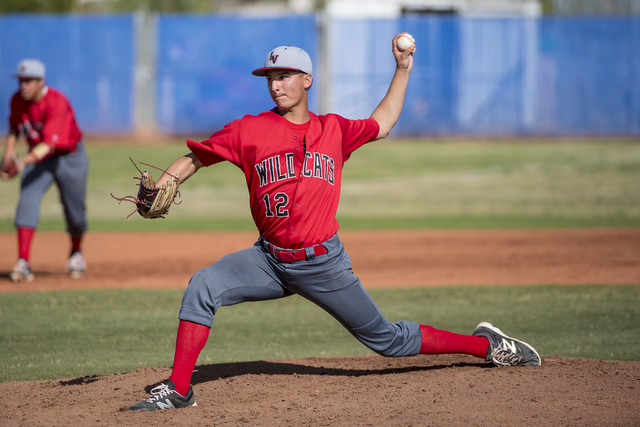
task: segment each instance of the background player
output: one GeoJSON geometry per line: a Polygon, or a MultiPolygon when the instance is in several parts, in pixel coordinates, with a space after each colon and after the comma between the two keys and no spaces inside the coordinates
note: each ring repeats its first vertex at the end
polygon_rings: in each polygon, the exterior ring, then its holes
{"type": "Polygon", "coordinates": [[[10,179],[15,172],[22,172],[20,198],[15,217],[18,239],[18,260],[10,276],[12,282],[32,281],[34,277],[30,262],[30,252],[32,240],[39,221],[41,200],[48,189],[54,182],[58,185],[68,231],[71,237],[71,249],[67,267],[70,276],[75,278],[84,275],[86,265],[81,250],[82,237],[87,228],[85,204],[88,169],[88,160],[82,141],[82,134],[76,122],[74,112],[67,98],[59,91],[45,85],[45,66],[41,61],[34,59],[25,59],[18,64],[16,76],[19,82],[19,89],[12,97],[10,105],[11,112],[9,117],[10,131],[6,140],[1,174],[4,179],[10,179]],[[16,144],[21,133],[29,145],[29,153],[19,159],[16,154],[16,144]]]}
{"type": "Polygon", "coordinates": [[[241,168],[246,175],[252,215],[260,233],[260,238],[253,247],[225,256],[214,264],[195,273],[184,295],[180,312],[174,363],[169,381],[152,390],[151,396],[133,405],[131,410],[148,411],[197,405],[190,382],[198,356],[206,343],[217,308],[247,301],[267,300],[298,294],[316,304],[333,316],[357,339],[376,353],[391,357],[449,353],[469,354],[502,365],[539,366],[541,358],[530,345],[509,337],[489,323],[480,323],[472,335],[461,335],[406,321],[391,323],[387,321],[351,270],[351,263],[337,235],[338,224],[335,218],[338,204],[343,165],[353,151],[368,142],[386,137],[399,119],[413,63],[414,44],[401,52],[397,45],[400,34],[392,40],[392,49],[396,62],[396,70],[387,93],[368,120],[348,120],[333,114],[318,116],[308,110],[308,92],[313,82],[311,61],[307,53],[297,47],[281,46],[270,52],[263,67],[252,72],[256,76],[266,76],[267,88],[277,107],[257,116],[248,116],[230,123],[202,143],[186,141],[191,153],[176,160],[158,180],[158,186],[167,181],[170,174],[177,175],[182,183],[202,167],[226,160],[241,168]]]}

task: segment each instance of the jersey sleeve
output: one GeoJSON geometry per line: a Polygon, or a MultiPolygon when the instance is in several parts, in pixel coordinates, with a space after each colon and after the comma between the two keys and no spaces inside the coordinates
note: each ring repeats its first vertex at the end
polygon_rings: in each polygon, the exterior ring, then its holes
{"type": "Polygon", "coordinates": [[[375,139],[379,133],[379,125],[375,119],[371,118],[360,120],[348,120],[340,117],[342,121],[341,125],[343,134],[343,155],[345,162],[350,157],[351,153],[363,145],[375,139]]]}
{"type": "Polygon", "coordinates": [[[18,105],[18,101],[17,97],[18,93],[16,92],[13,96],[10,103],[9,128],[10,132],[18,136],[20,130],[19,126],[21,121],[21,111],[18,105]]]}
{"type": "Polygon", "coordinates": [[[190,140],[187,141],[187,146],[204,166],[209,166],[222,161],[226,160],[238,166],[241,164],[241,152],[240,148],[241,134],[241,120],[236,120],[226,125],[223,129],[211,135],[207,140],[201,142],[197,142],[190,140]]]}

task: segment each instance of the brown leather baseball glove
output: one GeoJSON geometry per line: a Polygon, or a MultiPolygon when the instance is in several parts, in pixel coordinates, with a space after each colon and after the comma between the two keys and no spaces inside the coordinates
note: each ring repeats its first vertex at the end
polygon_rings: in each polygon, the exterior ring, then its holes
{"type": "Polygon", "coordinates": [[[24,166],[15,159],[12,159],[8,162],[3,164],[0,170],[0,179],[7,181],[20,174],[24,166]]]}
{"type": "MultiPolygon", "coordinates": [[[[122,198],[118,198],[111,194],[112,197],[120,202],[124,201],[128,201],[136,204],[136,209],[126,217],[128,218],[137,211],[143,218],[151,219],[164,218],[172,204],[180,204],[175,202],[175,198],[180,195],[179,190],[179,177],[176,175],[171,175],[170,179],[162,185],[157,188],[149,170],[142,171],[136,166],[134,161],[130,158],[132,162],[141,175],[141,178],[133,177],[140,180],[138,193],[137,196],[126,196],[122,198]]],[[[144,163],[140,162],[141,164],[155,168],[164,172],[166,171],[144,163]]]]}

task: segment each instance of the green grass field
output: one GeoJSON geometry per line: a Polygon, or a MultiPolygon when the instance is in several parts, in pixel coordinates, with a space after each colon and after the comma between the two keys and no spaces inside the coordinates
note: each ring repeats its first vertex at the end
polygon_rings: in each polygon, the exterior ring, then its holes
{"type": "MultiPolygon", "coordinates": [[[[177,327],[177,316],[182,294],[179,290],[142,291],[144,290],[109,290],[4,294],[0,300],[0,347],[0,382],[80,377],[125,372],[148,366],[171,366],[177,327]]],[[[471,333],[479,321],[491,321],[513,336],[525,338],[543,355],[550,355],[625,360],[640,360],[640,286],[532,286],[528,287],[460,288],[427,288],[392,290],[372,290],[371,294],[389,321],[408,319],[464,334],[471,333]]],[[[294,296],[280,300],[220,308],[208,342],[197,363],[204,364],[314,356],[360,355],[370,353],[325,312],[300,297],[294,296]]]]}
{"type": "MultiPolygon", "coordinates": [[[[420,142],[409,140],[397,140],[388,142],[375,142],[355,152],[345,166],[341,200],[338,216],[343,229],[428,228],[483,228],[610,227],[640,227],[640,143],[617,140],[596,140],[584,142],[535,141],[499,142],[476,141],[420,142]]],[[[139,217],[123,220],[134,209],[130,203],[118,204],[110,195],[122,196],[134,194],[137,188],[132,177],[138,174],[127,157],[163,168],[188,151],[183,142],[159,145],[93,144],[87,143],[91,163],[89,183],[88,212],[91,230],[254,230],[248,208],[248,194],[242,174],[236,167],[226,162],[203,170],[181,187],[183,205],[174,207],[165,221],[142,221],[139,217]]],[[[19,192],[17,181],[0,184],[0,231],[10,231],[19,192]]],[[[42,206],[41,230],[63,230],[57,188],[48,192],[42,206]]]]}
{"type": "MultiPolygon", "coordinates": [[[[436,228],[484,228],[640,227],[640,141],[602,140],[578,141],[528,141],[480,141],[398,141],[375,143],[356,152],[346,165],[339,218],[343,229],[436,228]]],[[[127,372],[143,366],[171,366],[181,291],[145,291],[132,289],[3,294],[0,302],[0,382],[51,379],[127,372]]],[[[470,333],[479,321],[493,321],[510,335],[525,337],[541,354],[640,361],[640,286],[549,286],[528,287],[464,288],[440,288],[370,291],[387,317],[392,321],[408,319],[461,333],[470,333]]],[[[138,216],[125,220],[134,205],[119,205],[108,193],[120,196],[136,193],[135,170],[127,158],[164,167],[187,150],[183,143],[150,145],[89,143],[90,169],[88,209],[91,230],[105,231],[222,230],[254,230],[248,209],[248,194],[240,171],[226,163],[203,170],[182,187],[183,205],[174,207],[166,221],[144,221],[138,216]]],[[[245,304],[220,310],[210,340],[197,363],[201,364],[309,356],[355,355],[369,353],[325,313],[297,296],[285,300],[245,304]]],[[[11,232],[18,191],[18,182],[0,183],[0,231],[11,232]]],[[[64,230],[57,190],[50,190],[43,203],[40,230],[64,230]]]]}

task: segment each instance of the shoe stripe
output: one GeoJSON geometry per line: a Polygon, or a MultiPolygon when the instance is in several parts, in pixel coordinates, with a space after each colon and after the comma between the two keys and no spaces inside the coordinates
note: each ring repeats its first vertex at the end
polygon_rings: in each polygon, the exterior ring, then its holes
{"type": "Polygon", "coordinates": [[[169,399],[167,399],[165,400],[166,404],[160,401],[159,401],[155,403],[161,410],[168,409],[175,409],[175,407],[171,402],[169,399]]]}

